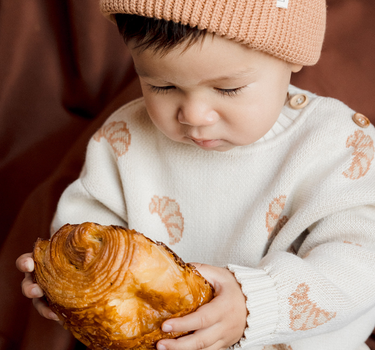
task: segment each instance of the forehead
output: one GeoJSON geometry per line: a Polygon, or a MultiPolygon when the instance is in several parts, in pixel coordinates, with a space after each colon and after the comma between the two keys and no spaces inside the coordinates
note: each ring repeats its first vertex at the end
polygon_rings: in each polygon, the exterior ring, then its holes
{"type": "Polygon", "coordinates": [[[206,81],[225,80],[240,78],[249,75],[253,75],[265,69],[269,69],[275,66],[285,65],[286,63],[264,53],[257,51],[228,39],[217,36],[207,36],[202,40],[193,44],[190,47],[178,46],[164,54],[161,54],[150,49],[143,50],[137,49],[133,43],[129,43],[129,48],[134,60],[135,65],[137,72],[141,77],[169,81],[174,81],[179,78],[186,81],[193,80],[202,82],[206,81]]]}

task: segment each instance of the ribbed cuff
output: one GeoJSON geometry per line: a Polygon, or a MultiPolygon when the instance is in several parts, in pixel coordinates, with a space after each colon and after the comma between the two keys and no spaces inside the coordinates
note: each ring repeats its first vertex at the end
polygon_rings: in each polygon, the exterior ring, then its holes
{"type": "Polygon", "coordinates": [[[245,329],[244,336],[239,342],[232,347],[234,349],[241,348],[250,345],[261,345],[270,340],[277,327],[279,316],[278,296],[274,282],[264,270],[250,268],[234,265],[228,265],[228,269],[234,274],[237,280],[241,285],[242,290],[246,298],[246,304],[249,314],[247,321],[247,328],[245,329]]]}

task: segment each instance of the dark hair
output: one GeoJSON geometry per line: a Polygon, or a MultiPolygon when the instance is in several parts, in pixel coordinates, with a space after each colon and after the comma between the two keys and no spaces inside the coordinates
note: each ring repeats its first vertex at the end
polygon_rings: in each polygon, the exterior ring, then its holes
{"type": "Polygon", "coordinates": [[[185,44],[186,48],[195,43],[199,40],[204,38],[207,32],[206,30],[200,30],[196,27],[193,28],[187,25],[161,19],[150,18],[136,15],[124,14],[115,14],[115,19],[120,33],[126,43],[131,40],[135,40],[137,48],[141,48],[142,50],[151,49],[162,54],[164,54],[181,44],[185,44]]]}

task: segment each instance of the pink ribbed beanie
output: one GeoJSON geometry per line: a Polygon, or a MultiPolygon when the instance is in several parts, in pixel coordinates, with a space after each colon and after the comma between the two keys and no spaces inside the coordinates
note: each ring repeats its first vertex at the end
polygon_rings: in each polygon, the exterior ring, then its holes
{"type": "Polygon", "coordinates": [[[312,65],[316,63],[320,56],[326,26],[326,0],[99,0],[102,13],[111,19],[111,15],[119,13],[131,14],[170,21],[194,27],[234,40],[255,49],[265,52],[288,62],[305,65],[312,65]]]}

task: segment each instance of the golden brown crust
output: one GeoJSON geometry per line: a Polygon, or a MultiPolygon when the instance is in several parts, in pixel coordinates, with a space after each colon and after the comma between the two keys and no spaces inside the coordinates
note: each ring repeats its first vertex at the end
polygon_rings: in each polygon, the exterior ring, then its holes
{"type": "Polygon", "coordinates": [[[180,317],[192,312],[213,298],[213,288],[192,265],[186,264],[172,251],[162,243],[153,241],[142,234],[119,226],[103,226],[93,223],[85,223],[80,225],[65,225],[48,240],[38,239],[35,244],[33,255],[35,263],[34,279],[43,290],[51,308],[64,322],[64,326],[72,332],[74,336],[91,349],[98,350],[137,349],[155,349],[156,342],[163,338],[176,338],[186,333],[163,333],[160,327],[162,323],[169,318],[180,317]]]}

